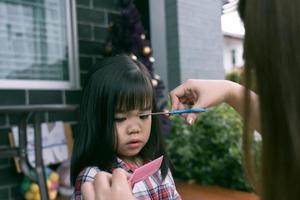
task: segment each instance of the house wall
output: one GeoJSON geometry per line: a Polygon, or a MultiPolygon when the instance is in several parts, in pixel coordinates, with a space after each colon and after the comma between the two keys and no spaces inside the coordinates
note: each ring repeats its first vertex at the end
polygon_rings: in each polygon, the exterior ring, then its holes
{"type": "Polygon", "coordinates": [[[170,90],[172,89],[181,82],[181,77],[180,58],[181,60],[180,54],[179,37],[178,16],[178,1],[176,0],[165,0],[165,8],[166,30],[166,55],[167,69],[166,71],[168,75],[168,80],[164,81],[167,83],[169,91],[170,90]]]}
{"type": "Polygon", "coordinates": [[[225,71],[229,71],[234,67],[241,67],[244,65],[243,52],[243,40],[244,39],[240,38],[231,37],[224,35],[223,40],[223,57],[224,67],[225,71]],[[235,50],[236,57],[236,61],[235,65],[233,64],[232,59],[232,50],[235,50]]]}
{"type": "MultiPolygon", "coordinates": [[[[167,51],[166,36],[166,32],[165,1],[163,0],[151,0],[149,1],[150,13],[150,19],[151,43],[153,51],[153,55],[156,61],[154,62],[153,66],[155,73],[160,75],[160,76],[163,81],[165,88],[164,92],[166,97],[168,94],[168,78],[169,78],[168,74],[167,51]]],[[[171,56],[171,52],[169,52],[170,54],[171,56]]]]}
{"type": "MultiPolygon", "coordinates": [[[[106,37],[106,27],[109,21],[117,15],[117,12],[114,6],[114,1],[108,0],[77,0],[77,15],[78,35],[80,74],[81,83],[83,83],[86,77],[88,69],[93,63],[102,58],[101,53],[103,44],[106,37]]],[[[79,104],[81,92],[80,90],[0,90],[0,106],[11,105],[51,104],[79,104]]],[[[22,174],[17,174],[14,165],[13,159],[0,159],[0,199],[3,200],[21,199],[19,184],[22,179],[22,174]]],[[[19,119],[19,116],[15,114],[0,114],[0,147],[9,144],[8,137],[8,133],[12,125],[16,125],[19,119]]],[[[47,113],[43,115],[44,121],[50,121],[63,120],[71,123],[73,128],[73,133],[76,134],[77,113],[47,113]]]]}
{"type": "Polygon", "coordinates": [[[223,59],[222,50],[223,46],[221,27],[221,11],[222,1],[201,0],[203,1],[193,0],[188,1],[182,0],[165,0],[166,25],[167,61],[168,84],[169,90],[172,89],[185,80],[191,78],[216,79],[224,79],[223,59]]]}

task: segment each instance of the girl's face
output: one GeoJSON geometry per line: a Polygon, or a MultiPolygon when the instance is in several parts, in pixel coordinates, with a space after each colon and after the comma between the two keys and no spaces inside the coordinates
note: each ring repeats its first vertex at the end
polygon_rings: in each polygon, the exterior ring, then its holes
{"type": "Polygon", "coordinates": [[[115,118],[115,123],[117,138],[117,153],[120,158],[124,159],[132,157],[137,155],[145,145],[149,138],[151,130],[151,123],[152,119],[150,114],[152,109],[148,109],[146,110],[133,110],[126,112],[120,112],[116,113],[115,118]]]}

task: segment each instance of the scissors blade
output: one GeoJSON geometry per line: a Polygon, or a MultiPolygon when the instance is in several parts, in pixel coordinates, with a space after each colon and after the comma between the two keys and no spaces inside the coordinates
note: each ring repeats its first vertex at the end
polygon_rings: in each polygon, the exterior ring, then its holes
{"type": "Polygon", "coordinates": [[[191,109],[184,109],[176,110],[168,111],[158,112],[147,114],[142,114],[145,115],[163,115],[161,114],[168,115],[172,115],[188,113],[195,113],[206,112],[206,109],[202,108],[193,108],[191,109]]]}
{"type": "Polygon", "coordinates": [[[172,115],[178,114],[191,113],[195,113],[206,112],[206,109],[202,108],[193,108],[191,109],[186,109],[176,110],[170,111],[170,114],[174,114],[172,115]]]}

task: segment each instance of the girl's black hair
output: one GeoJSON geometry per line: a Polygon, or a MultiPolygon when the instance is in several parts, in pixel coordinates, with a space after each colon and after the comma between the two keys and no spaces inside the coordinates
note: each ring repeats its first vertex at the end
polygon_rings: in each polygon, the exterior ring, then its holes
{"type": "MultiPolygon", "coordinates": [[[[103,170],[110,172],[112,168],[117,161],[117,153],[114,147],[117,141],[115,134],[114,118],[117,111],[127,111],[137,109],[143,109],[150,106],[152,107],[152,112],[156,112],[156,104],[154,94],[154,90],[151,81],[150,75],[144,65],[139,62],[133,60],[127,55],[117,55],[103,60],[92,67],[89,73],[84,87],[80,111],[79,133],[74,135],[74,143],[71,164],[71,181],[74,186],[78,174],[86,167],[91,166],[96,166],[103,170]]],[[[162,178],[166,177],[169,167],[169,161],[164,147],[159,118],[156,116],[152,116],[151,133],[148,141],[139,154],[140,157],[147,160],[152,160],[164,154],[164,159],[161,166],[162,178]]]]}

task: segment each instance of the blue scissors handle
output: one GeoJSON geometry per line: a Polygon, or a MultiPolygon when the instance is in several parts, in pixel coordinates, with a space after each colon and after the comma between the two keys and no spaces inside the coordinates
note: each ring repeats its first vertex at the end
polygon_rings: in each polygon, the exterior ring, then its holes
{"type": "Polygon", "coordinates": [[[193,108],[191,109],[183,109],[170,111],[169,114],[174,115],[178,114],[191,113],[195,113],[206,112],[206,109],[202,108],[193,108]]]}

